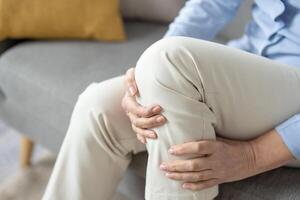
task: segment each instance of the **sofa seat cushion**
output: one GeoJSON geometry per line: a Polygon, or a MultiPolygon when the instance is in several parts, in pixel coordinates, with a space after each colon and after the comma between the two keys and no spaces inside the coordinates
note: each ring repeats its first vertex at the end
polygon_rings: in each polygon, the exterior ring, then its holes
{"type": "Polygon", "coordinates": [[[145,23],[132,22],[126,24],[128,36],[128,41],[120,43],[111,43],[88,41],[35,41],[25,42],[15,46],[2,55],[0,61],[0,86],[5,96],[5,100],[0,102],[0,115],[13,126],[32,137],[35,141],[45,145],[53,151],[57,153],[66,132],[72,110],[79,94],[92,82],[99,82],[125,73],[128,68],[134,66],[139,57],[146,48],[163,36],[168,26],[145,23]],[[38,129],[39,126],[44,127],[43,131],[38,129]]]}

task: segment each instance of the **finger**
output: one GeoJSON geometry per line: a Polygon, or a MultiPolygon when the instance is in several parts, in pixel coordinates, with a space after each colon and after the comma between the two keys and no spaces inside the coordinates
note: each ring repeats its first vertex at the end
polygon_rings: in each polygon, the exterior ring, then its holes
{"type": "Polygon", "coordinates": [[[166,120],[164,116],[160,115],[155,115],[155,116],[148,118],[142,118],[138,117],[134,118],[134,120],[132,122],[134,125],[140,128],[151,128],[159,126],[165,123],[166,120]]]}
{"type": "Polygon", "coordinates": [[[146,144],[147,144],[147,142],[146,138],[138,134],[137,133],[137,138],[141,143],[146,144]]]}
{"type": "Polygon", "coordinates": [[[192,172],[206,170],[211,169],[210,164],[210,163],[207,157],[202,157],[200,158],[193,159],[189,160],[176,160],[162,163],[160,166],[160,169],[164,171],[171,172],[192,172]]]}
{"type": "Polygon", "coordinates": [[[129,112],[128,114],[127,112],[127,116],[129,117],[132,124],[132,129],[138,134],[142,135],[144,137],[153,139],[157,138],[157,136],[155,132],[153,130],[145,129],[135,125],[137,120],[140,118],[135,115],[129,112]]]}
{"type": "Polygon", "coordinates": [[[186,189],[194,191],[197,191],[208,188],[212,187],[218,184],[218,179],[214,178],[209,180],[208,180],[195,183],[188,182],[183,184],[182,186],[185,190],[186,189]]]}
{"type": "Polygon", "coordinates": [[[166,173],[166,177],[167,177],[174,180],[189,182],[196,182],[208,180],[214,178],[213,175],[212,170],[202,170],[204,171],[196,172],[185,172],[181,173],[173,172],[168,172],[166,173]]]}
{"type": "Polygon", "coordinates": [[[132,124],[132,128],[134,131],[135,132],[139,135],[140,135],[146,138],[152,139],[156,139],[157,137],[156,133],[152,130],[144,129],[139,128],[132,124]]]}
{"type": "Polygon", "coordinates": [[[155,104],[150,106],[145,107],[139,104],[134,98],[130,97],[126,97],[123,103],[123,108],[128,112],[130,112],[141,117],[151,117],[151,116],[159,114],[161,112],[161,108],[160,106],[155,104]]]}
{"type": "Polygon", "coordinates": [[[126,76],[126,80],[128,91],[131,96],[135,96],[136,95],[138,90],[137,91],[137,87],[135,79],[135,68],[131,68],[127,70],[126,74],[125,78],[126,76]]]}
{"type": "Polygon", "coordinates": [[[200,155],[211,154],[214,152],[215,148],[215,141],[213,140],[202,140],[200,141],[190,142],[173,146],[169,149],[169,152],[174,155],[180,155],[193,154],[200,155]]]}

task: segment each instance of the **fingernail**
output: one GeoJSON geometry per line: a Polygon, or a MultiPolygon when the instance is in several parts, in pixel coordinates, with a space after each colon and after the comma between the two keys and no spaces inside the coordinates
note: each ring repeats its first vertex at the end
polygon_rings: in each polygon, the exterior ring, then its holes
{"type": "Polygon", "coordinates": [[[175,154],[175,149],[174,148],[170,148],[169,151],[170,152],[168,153],[175,154]]]}
{"type": "Polygon", "coordinates": [[[160,111],[160,107],[159,106],[155,106],[152,110],[152,112],[154,112],[155,113],[160,111]]]}
{"type": "Polygon", "coordinates": [[[184,184],[181,186],[185,189],[188,189],[188,184],[184,184]]]}
{"type": "Polygon", "coordinates": [[[156,119],[157,123],[158,121],[159,123],[164,121],[164,117],[160,116],[156,119]]]}
{"type": "Polygon", "coordinates": [[[130,86],[129,89],[130,93],[132,96],[135,95],[135,88],[132,86],[130,86]]]}
{"type": "Polygon", "coordinates": [[[165,176],[170,177],[171,177],[171,173],[166,173],[165,176]]]}
{"type": "Polygon", "coordinates": [[[161,170],[166,170],[167,168],[168,167],[164,164],[161,164],[160,167],[161,170]]]}

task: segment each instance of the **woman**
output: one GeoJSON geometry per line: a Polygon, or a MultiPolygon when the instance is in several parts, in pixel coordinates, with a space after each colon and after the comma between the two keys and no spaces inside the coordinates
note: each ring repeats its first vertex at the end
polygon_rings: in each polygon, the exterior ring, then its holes
{"type": "Polygon", "coordinates": [[[218,195],[218,184],[243,179],[284,165],[300,167],[300,81],[300,53],[300,2],[292,0],[257,0],[253,7],[253,19],[248,25],[244,36],[240,39],[230,42],[225,46],[198,39],[212,39],[234,16],[242,0],[223,1],[219,0],[190,0],[170,26],[165,39],[159,41],[147,49],[140,58],[135,69],[128,70],[124,87],[123,82],[124,77],[119,77],[97,84],[90,85],[80,97],[75,107],[67,134],[45,194],[44,199],[93,199],[110,200],[131,159],[132,155],[147,150],[149,154],[146,181],[146,200],[201,200],[212,199],[218,195]],[[134,131],[141,142],[137,141],[134,131]]]}

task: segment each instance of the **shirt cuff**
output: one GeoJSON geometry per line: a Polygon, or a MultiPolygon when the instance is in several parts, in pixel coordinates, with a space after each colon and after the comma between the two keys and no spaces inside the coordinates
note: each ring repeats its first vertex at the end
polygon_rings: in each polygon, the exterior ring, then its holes
{"type": "Polygon", "coordinates": [[[276,127],[275,129],[279,134],[290,151],[297,160],[300,160],[300,114],[296,114],[298,115],[295,115],[286,121],[276,127]]]}

